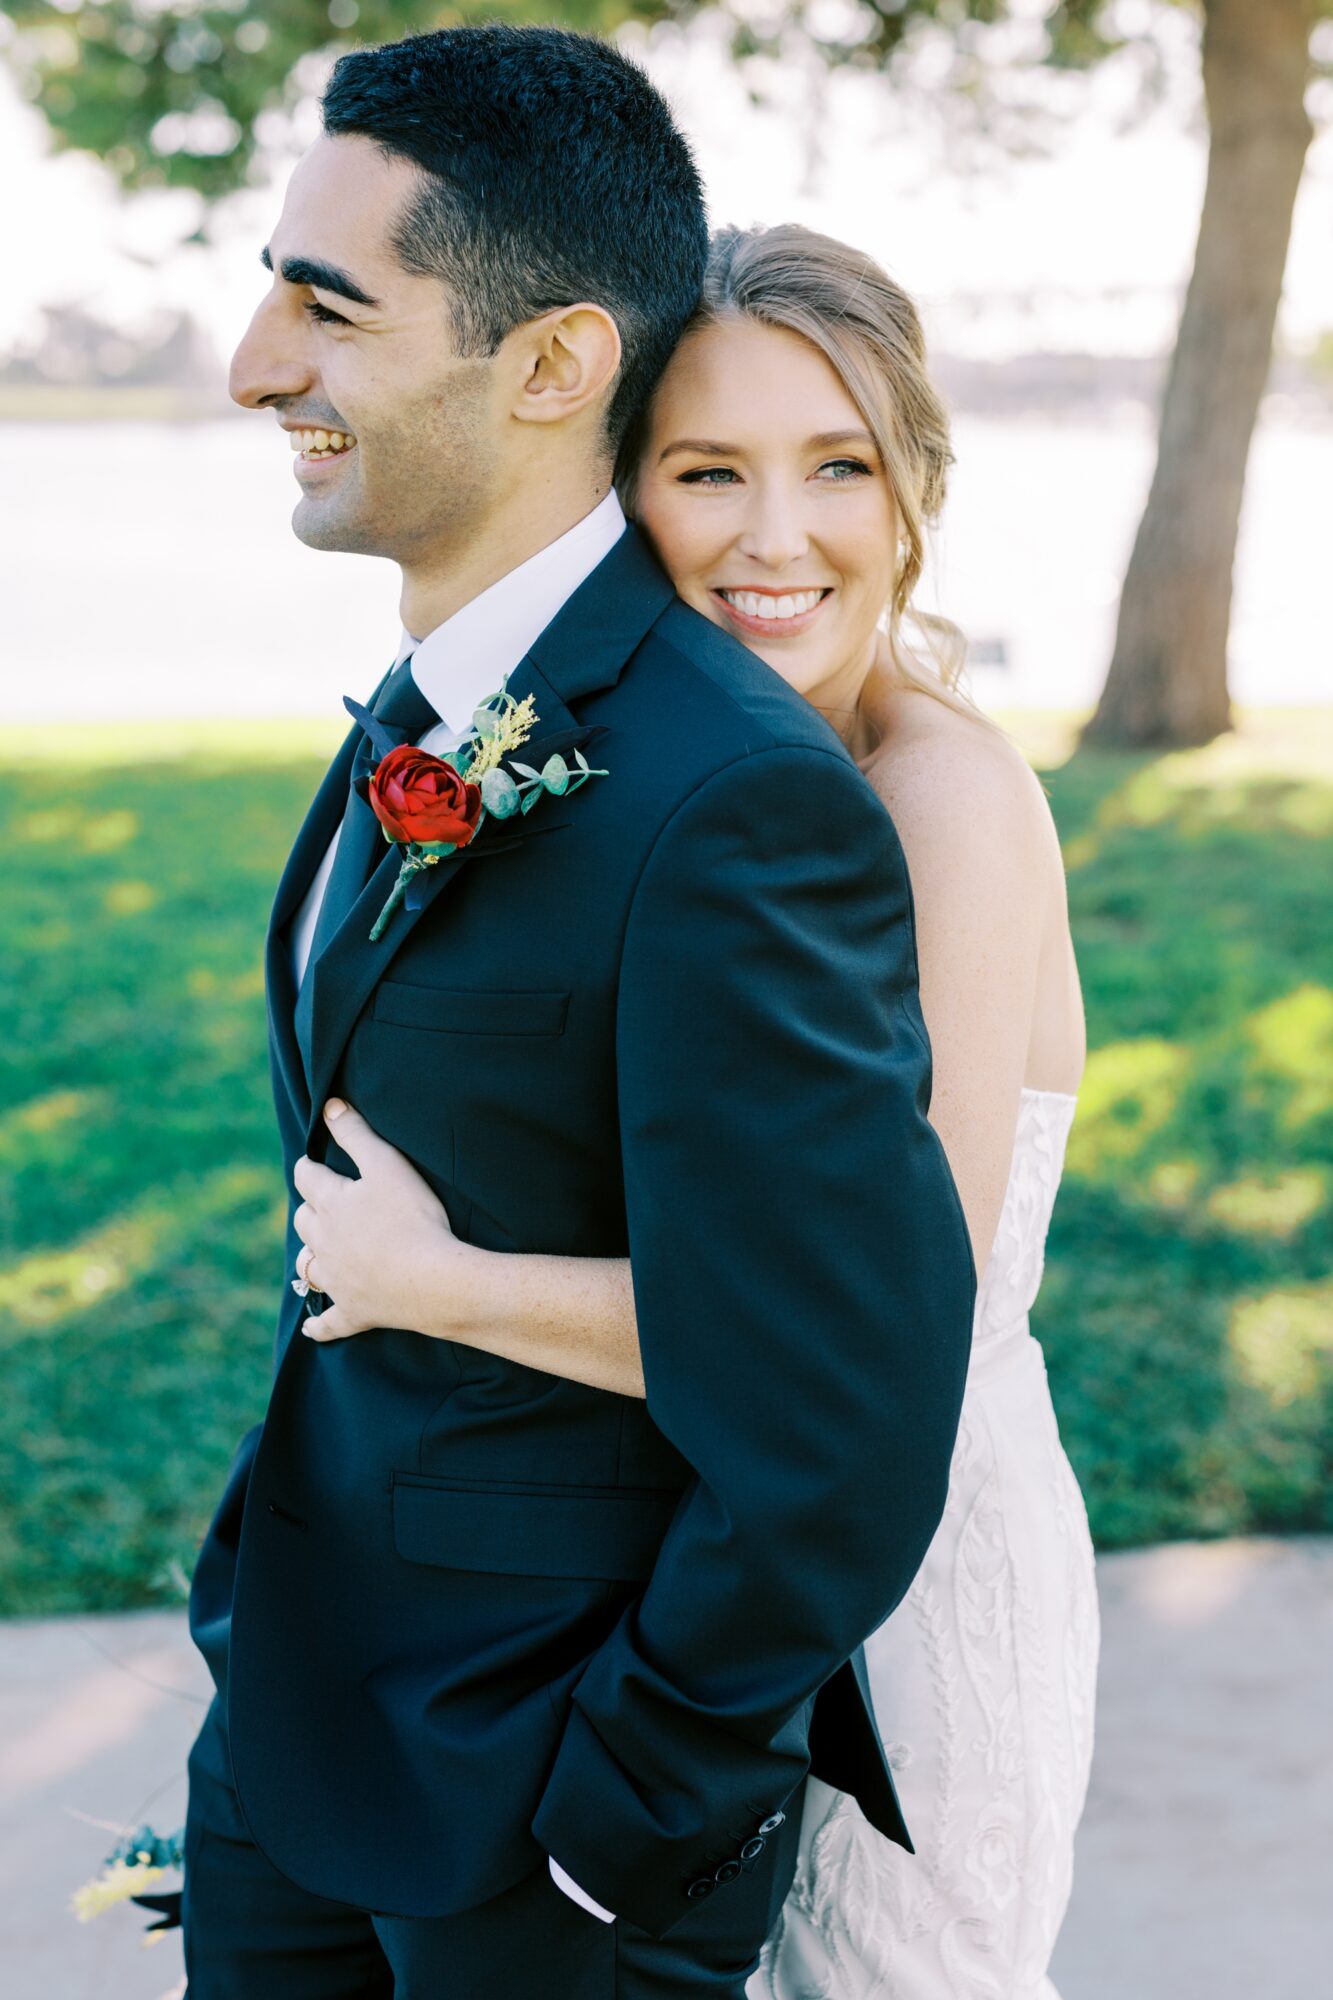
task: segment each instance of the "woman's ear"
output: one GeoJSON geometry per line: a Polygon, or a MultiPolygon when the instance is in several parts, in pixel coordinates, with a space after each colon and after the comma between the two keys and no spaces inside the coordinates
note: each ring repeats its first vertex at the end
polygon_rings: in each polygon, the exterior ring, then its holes
{"type": "Polygon", "coordinates": [[[508,339],[516,344],[518,387],[510,413],[522,422],[557,423],[573,419],[606,398],[619,372],[622,351],[619,330],[613,317],[603,307],[584,303],[556,310],[514,329],[508,339]]]}

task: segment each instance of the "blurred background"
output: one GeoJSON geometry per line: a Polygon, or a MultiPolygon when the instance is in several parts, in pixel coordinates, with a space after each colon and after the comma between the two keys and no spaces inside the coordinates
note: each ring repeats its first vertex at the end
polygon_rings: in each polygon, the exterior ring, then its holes
{"type": "Polygon", "coordinates": [[[918,299],[954,419],[957,465],[920,599],[965,628],[973,693],[1012,729],[1045,780],[1064,848],[1091,1045],[1034,1324],[1100,1553],[1107,1633],[1098,1758],[1074,1905],[1057,1962],[1064,2000],[1307,1996],[1332,1944],[1312,1870],[1333,1811],[1326,1691],[1333,1486],[1333,935],[1333,0],[730,0],[722,8],[656,0],[483,5],[0,0],[0,1136],[0,1701],[1,1865],[31,1882],[0,1942],[23,1995],[158,1995],[173,1944],[140,1961],[125,1911],[77,1933],[63,1903],[100,1854],[127,1814],[175,1824],[180,1766],[203,1696],[179,1637],[185,1582],[235,1442],[265,1406],[283,1204],[265,1061],[260,944],[281,861],[344,721],[340,696],[373,686],[397,643],[395,570],[303,549],[287,526],[296,495],[285,439],[226,400],[225,363],[267,281],[257,264],[292,163],[318,129],[317,92],[340,48],[468,18],[539,19],[616,35],[663,87],[698,150],[714,223],[799,220],[865,247],[918,299]]]}

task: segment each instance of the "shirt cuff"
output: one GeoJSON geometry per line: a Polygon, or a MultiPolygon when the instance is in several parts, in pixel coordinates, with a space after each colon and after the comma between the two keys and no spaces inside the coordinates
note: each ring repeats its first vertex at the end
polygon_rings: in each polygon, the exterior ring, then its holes
{"type": "Polygon", "coordinates": [[[580,1888],[552,1857],[548,1857],[551,1877],[559,1888],[570,1898],[601,1921],[608,1924],[616,1921],[614,1913],[605,1909],[580,1888]]]}

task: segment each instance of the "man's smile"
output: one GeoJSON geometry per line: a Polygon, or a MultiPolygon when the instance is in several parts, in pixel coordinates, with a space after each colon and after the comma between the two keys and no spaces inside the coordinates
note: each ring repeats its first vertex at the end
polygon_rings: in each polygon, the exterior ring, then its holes
{"type": "Polygon", "coordinates": [[[290,430],[291,448],[299,454],[296,470],[299,476],[302,465],[318,462],[343,455],[356,446],[357,441],[354,435],[337,430],[311,429],[290,430]]]}

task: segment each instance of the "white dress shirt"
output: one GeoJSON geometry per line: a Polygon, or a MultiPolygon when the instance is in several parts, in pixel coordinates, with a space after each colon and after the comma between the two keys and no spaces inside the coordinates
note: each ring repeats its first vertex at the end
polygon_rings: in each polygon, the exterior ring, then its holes
{"type": "MultiPolygon", "coordinates": [[[[403,631],[394,665],[411,655],[411,673],[418,688],[443,719],[420,738],[420,747],[436,756],[456,746],[471,727],[475,708],[502,685],[564,603],[609,552],[624,531],[625,519],[613,488],[592,511],[567,532],[492,585],[420,640],[403,631]]],[[[304,976],[320,908],[338,844],[341,826],[337,827],[292,926],[293,968],[298,989],[304,976]]]]}
{"type": "MultiPolygon", "coordinates": [[[[420,640],[403,631],[394,665],[411,655],[411,673],[419,690],[441,716],[441,722],[421,736],[420,748],[437,755],[456,746],[471,727],[475,708],[502,685],[566,601],[609,552],[624,531],[625,519],[613,488],[592,511],[567,532],[492,585],[420,640]]],[[[338,844],[339,825],[321,861],[292,927],[293,968],[298,989],[304,975],[320,908],[338,844]]],[[[549,1857],[552,1878],[567,1895],[603,1922],[614,1922],[614,1915],[590,1897],[549,1857]]]]}

